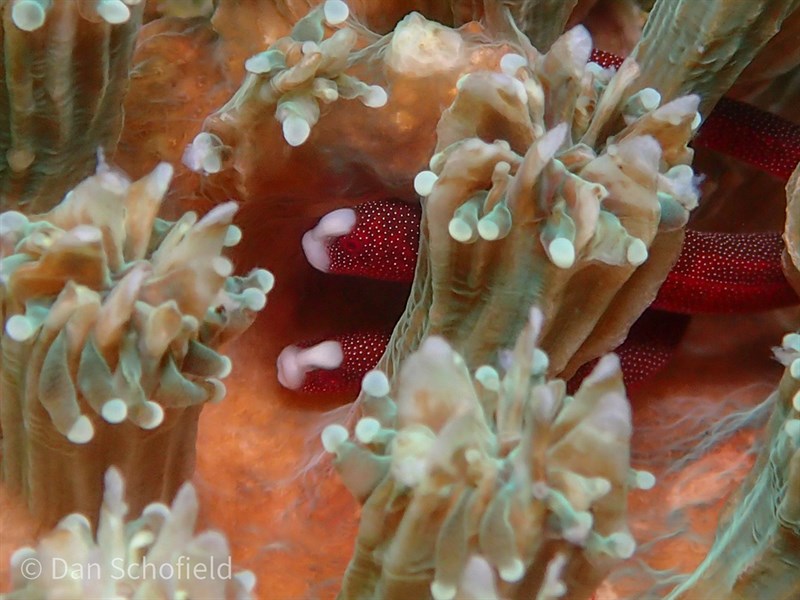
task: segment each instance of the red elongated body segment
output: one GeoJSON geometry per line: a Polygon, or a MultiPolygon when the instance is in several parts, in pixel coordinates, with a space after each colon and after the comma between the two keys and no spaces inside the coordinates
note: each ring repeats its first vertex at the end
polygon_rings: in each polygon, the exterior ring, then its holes
{"type": "Polygon", "coordinates": [[[682,250],[678,260],[661,287],[652,308],[684,314],[745,312],[771,309],[800,303],[799,299],[785,278],[781,266],[781,257],[784,246],[780,233],[726,233],[702,232],[687,230],[682,250]]]}
{"type": "MultiPolygon", "coordinates": [[[[664,368],[681,340],[690,320],[688,315],[668,313],[648,308],[632,326],[626,339],[614,352],[619,356],[624,383],[629,390],[634,389],[664,368]]],[[[583,380],[592,370],[597,362],[597,358],[580,367],[569,381],[567,385],[569,393],[575,393],[583,380]]]]}
{"type": "Polygon", "coordinates": [[[604,68],[618,68],[624,62],[624,57],[595,48],[592,51],[590,57],[590,61],[598,64],[604,68]]]}
{"type": "Polygon", "coordinates": [[[384,352],[389,341],[389,334],[380,332],[369,331],[345,334],[322,340],[303,342],[285,348],[278,357],[277,364],[279,381],[284,387],[309,394],[318,394],[357,391],[364,375],[369,371],[375,368],[384,352]]]}
{"type": "Polygon", "coordinates": [[[765,171],[787,182],[800,160],[800,126],[741,102],[727,98],[721,98],[700,129],[693,143],[697,145],[718,151],[765,171]]]}
{"type": "Polygon", "coordinates": [[[323,217],[315,228],[304,234],[302,245],[307,258],[314,267],[322,271],[335,274],[356,276],[386,281],[409,282],[413,280],[418,250],[421,210],[419,206],[394,199],[368,201],[351,209],[339,209],[323,217]]]}

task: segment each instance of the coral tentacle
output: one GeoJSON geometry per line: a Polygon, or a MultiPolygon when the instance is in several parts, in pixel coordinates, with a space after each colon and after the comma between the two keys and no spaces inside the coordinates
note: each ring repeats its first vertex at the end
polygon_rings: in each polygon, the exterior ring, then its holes
{"type": "MultiPolygon", "coordinates": [[[[726,154],[787,181],[792,172],[800,161],[800,126],[784,119],[730,98],[721,98],[700,128],[693,142],[695,146],[707,148],[726,154]]],[[[625,58],[594,48],[590,59],[605,68],[618,68],[625,58]]]]}

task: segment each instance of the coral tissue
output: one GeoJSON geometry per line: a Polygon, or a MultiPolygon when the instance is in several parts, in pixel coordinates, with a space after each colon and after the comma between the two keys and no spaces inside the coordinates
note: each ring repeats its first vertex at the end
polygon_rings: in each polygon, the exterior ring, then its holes
{"type": "Polygon", "coordinates": [[[233,265],[220,251],[238,241],[241,233],[231,222],[237,208],[233,202],[220,205],[201,218],[190,212],[173,223],[155,217],[172,177],[172,167],[164,163],[134,183],[100,160],[96,174],[79,183],[51,212],[32,216],[10,211],[0,215],[2,351],[2,474],[7,487],[21,492],[36,515],[51,525],[69,511],[95,515],[100,500],[102,476],[110,465],[117,465],[133,492],[130,502],[138,512],[149,501],[170,499],[193,471],[197,422],[203,403],[221,400],[226,390],[221,380],[231,372],[231,361],[217,351],[220,345],[245,330],[265,303],[273,276],[259,269],[244,277],[232,276],[233,265]]]}

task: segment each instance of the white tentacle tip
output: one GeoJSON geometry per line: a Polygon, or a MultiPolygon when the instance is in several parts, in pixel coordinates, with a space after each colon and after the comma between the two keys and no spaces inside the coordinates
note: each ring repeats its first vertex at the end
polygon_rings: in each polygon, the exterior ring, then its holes
{"type": "Polygon", "coordinates": [[[24,342],[33,337],[37,329],[32,321],[24,315],[14,315],[7,320],[5,328],[7,335],[16,342],[24,342]]]}
{"type": "Polygon", "coordinates": [[[321,441],[326,452],[331,453],[336,453],[338,448],[345,442],[348,440],[349,436],[347,429],[341,425],[336,424],[325,427],[321,435],[321,441]]]}
{"type": "Polygon", "coordinates": [[[106,401],[101,408],[101,415],[108,423],[117,424],[123,422],[127,418],[128,410],[126,403],[120,397],[106,401]]]}
{"type": "Polygon", "coordinates": [[[525,573],[524,563],[520,559],[516,558],[509,563],[500,567],[498,570],[500,577],[503,581],[511,583],[521,580],[525,573]]]}
{"type": "Polygon", "coordinates": [[[290,146],[295,147],[299,146],[306,142],[311,132],[311,126],[307,121],[296,115],[290,115],[283,121],[282,128],[283,135],[285,140],[290,146]]]}
{"type": "Polygon", "coordinates": [[[428,196],[432,191],[434,186],[438,180],[438,176],[432,171],[425,170],[420,172],[415,176],[413,186],[414,184],[414,189],[417,194],[424,197],[428,196]]]}
{"type": "Polygon", "coordinates": [[[94,428],[92,423],[86,415],[82,415],[75,420],[66,436],[72,443],[79,444],[84,444],[89,442],[94,436],[94,428]]]}
{"type": "Polygon", "coordinates": [[[502,72],[507,75],[513,77],[515,76],[519,69],[527,66],[528,62],[524,56],[514,53],[506,53],[501,59],[499,65],[502,72]]]}
{"type": "Polygon", "coordinates": [[[162,423],[164,419],[164,410],[158,403],[150,401],[146,401],[143,409],[143,413],[138,422],[139,426],[144,429],[154,429],[162,423]]]}
{"type": "Polygon", "coordinates": [[[373,442],[381,429],[381,424],[377,419],[370,417],[364,417],[357,422],[355,429],[355,436],[357,440],[363,444],[369,444],[373,442]]]}
{"type": "Polygon", "coordinates": [[[638,266],[644,263],[648,257],[648,249],[644,242],[640,239],[634,238],[628,246],[626,253],[627,262],[634,266],[638,266]]]}
{"type": "Polygon", "coordinates": [[[390,392],[390,384],[387,375],[379,370],[371,370],[365,374],[362,380],[362,390],[370,396],[378,398],[387,396],[390,392]]]}
{"type": "Polygon", "coordinates": [[[130,17],[130,11],[126,4],[120,0],[101,0],[97,5],[97,12],[104,20],[110,24],[119,24],[127,22],[130,17]]]}
{"type": "Polygon", "coordinates": [[[325,20],[329,25],[334,26],[339,25],[345,22],[349,16],[349,6],[342,0],[326,0],[323,6],[323,12],[325,20]]]}
{"type": "Polygon", "coordinates": [[[552,240],[548,246],[548,253],[554,265],[562,269],[569,269],[574,265],[576,256],[575,248],[572,242],[566,238],[562,237],[557,237],[552,240]]]}
{"type": "Polygon", "coordinates": [[[386,105],[388,101],[388,95],[385,89],[378,85],[371,85],[366,93],[362,97],[362,103],[366,106],[372,108],[380,108],[386,105]]]}
{"type": "Polygon", "coordinates": [[[12,22],[21,30],[30,32],[39,29],[44,25],[46,18],[46,13],[49,3],[42,2],[41,0],[18,0],[13,6],[11,14],[12,22]]]}

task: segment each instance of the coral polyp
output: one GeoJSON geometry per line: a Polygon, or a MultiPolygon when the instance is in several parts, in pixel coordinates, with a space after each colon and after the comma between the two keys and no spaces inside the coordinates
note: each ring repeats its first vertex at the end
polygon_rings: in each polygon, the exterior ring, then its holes
{"type": "Polygon", "coordinates": [[[81,511],[93,518],[99,504],[102,474],[116,464],[133,488],[131,503],[138,511],[149,501],[170,499],[194,468],[194,445],[198,416],[204,403],[220,401],[226,393],[222,380],[231,372],[231,361],[216,349],[245,330],[264,306],[273,278],[266,270],[256,271],[245,277],[232,276],[233,263],[219,253],[237,242],[241,232],[231,222],[237,206],[233,203],[222,204],[201,218],[190,212],[174,223],[156,217],[172,176],[172,167],[163,163],[142,179],[131,182],[123,173],[108,166],[100,156],[97,172],[74,188],[63,201],[47,213],[28,215],[7,211],[0,216],[2,254],[1,313],[3,327],[2,406],[0,421],[3,433],[2,473],[5,486],[21,493],[35,514],[50,525],[68,512],[81,511]],[[139,469],[142,459],[151,466],[146,472],[139,469]]]}
{"type": "Polygon", "coordinates": [[[10,573],[9,597],[431,598],[629,599],[794,598],[798,593],[799,343],[800,289],[800,128],[797,123],[799,0],[449,0],[0,0],[0,311],[2,355],[0,378],[0,578],[10,573]]]}
{"type": "Polygon", "coordinates": [[[534,309],[502,374],[487,364],[470,373],[463,358],[441,337],[429,337],[401,365],[393,391],[385,374],[372,370],[363,380],[363,416],[355,426],[355,442],[340,425],[329,426],[322,434],[323,445],[336,456],[334,463],[346,486],[363,504],[355,552],[344,578],[339,599],[432,597],[436,600],[458,598],[589,598],[615,562],[632,556],[636,545],[627,528],[625,499],[629,486],[652,487],[652,474],[630,469],[631,416],[616,355],[605,356],[574,396],[566,396],[564,381],[546,379],[548,357],[535,345],[543,323],[542,313],[534,309]]]}

